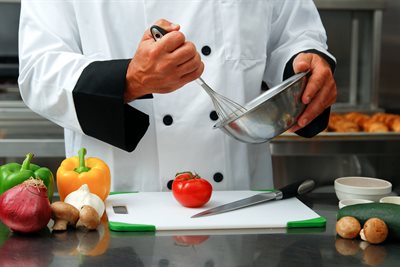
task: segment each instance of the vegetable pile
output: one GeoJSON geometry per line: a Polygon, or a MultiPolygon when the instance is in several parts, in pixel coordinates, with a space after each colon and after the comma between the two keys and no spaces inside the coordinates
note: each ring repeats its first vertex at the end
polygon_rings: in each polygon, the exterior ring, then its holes
{"type": "Polygon", "coordinates": [[[212,185],[205,179],[201,178],[198,174],[194,174],[191,172],[184,172],[176,174],[176,175],[172,185],[172,191],[175,198],[180,204],[186,207],[193,208],[200,207],[206,204],[210,200],[212,192],[212,185]]]}
{"type": "Polygon", "coordinates": [[[110,171],[106,163],[95,157],[85,159],[86,149],[82,147],[79,151],[79,157],[73,157],[64,159],[57,171],[57,183],[61,200],[51,204],[54,191],[54,177],[50,169],[30,163],[33,157],[32,153],[27,154],[22,164],[10,163],[0,166],[0,220],[13,231],[23,233],[29,233],[36,232],[46,227],[49,223],[51,218],[54,220],[53,231],[64,231],[69,226],[86,230],[96,230],[105,211],[104,201],[110,192],[110,171]]]}

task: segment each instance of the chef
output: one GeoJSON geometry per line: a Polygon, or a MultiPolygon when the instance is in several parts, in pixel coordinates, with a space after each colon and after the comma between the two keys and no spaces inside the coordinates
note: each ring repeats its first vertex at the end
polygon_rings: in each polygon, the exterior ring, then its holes
{"type": "Polygon", "coordinates": [[[327,51],[326,34],[313,1],[271,0],[250,1],[236,0],[195,0],[79,1],[22,0],[19,39],[20,76],[19,85],[23,101],[34,111],[65,129],[66,157],[76,155],[81,146],[87,148],[88,155],[102,158],[109,165],[112,172],[112,190],[165,191],[171,188],[172,180],[177,172],[192,171],[209,180],[215,190],[271,188],[273,184],[271,158],[268,144],[254,145],[242,143],[212,128],[219,118],[209,97],[194,80],[200,76],[216,91],[241,104],[248,102],[267,89],[278,84],[295,73],[310,70],[311,75],[302,99],[308,107],[291,130],[309,138],[326,128],[330,105],[336,100],[336,88],[332,73],[335,65],[335,58],[327,51]],[[157,24],[170,32],[158,41],[154,41],[148,28],[153,24],[157,24]]]}

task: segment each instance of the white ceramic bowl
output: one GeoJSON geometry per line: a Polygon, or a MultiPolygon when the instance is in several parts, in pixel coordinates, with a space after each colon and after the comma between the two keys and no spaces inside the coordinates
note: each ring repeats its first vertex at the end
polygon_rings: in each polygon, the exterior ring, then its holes
{"type": "Polygon", "coordinates": [[[387,203],[398,204],[400,205],[400,196],[389,196],[381,198],[379,202],[383,203],[387,203]]]}
{"type": "Polygon", "coordinates": [[[351,177],[345,177],[337,178],[334,183],[335,192],[339,200],[350,199],[364,199],[373,201],[378,202],[382,198],[386,196],[390,195],[392,188],[392,184],[385,180],[375,178],[365,177],[357,177],[353,176],[351,177]]]}
{"type": "Polygon", "coordinates": [[[344,199],[339,201],[339,209],[340,209],[346,206],[358,204],[362,204],[371,203],[375,201],[364,199],[344,199]]]}

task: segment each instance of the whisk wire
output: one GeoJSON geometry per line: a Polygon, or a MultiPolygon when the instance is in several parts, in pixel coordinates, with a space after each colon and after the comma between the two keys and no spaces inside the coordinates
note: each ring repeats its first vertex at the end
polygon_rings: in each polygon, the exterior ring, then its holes
{"type": "Polygon", "coordinates": [[[228,119],[233,116],[239,116],[243,114],[246,110],[244,107],[232,100],[218,93],[208,86],[201,77],[196,80],[196,81],[207,93],[210,97],[212,101],[218,115],[220,119],[224,121],[228,119]]]}

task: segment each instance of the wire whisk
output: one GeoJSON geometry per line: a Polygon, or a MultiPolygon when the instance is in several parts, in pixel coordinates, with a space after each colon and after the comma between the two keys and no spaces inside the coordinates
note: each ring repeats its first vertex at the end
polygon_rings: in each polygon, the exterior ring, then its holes
{"type": "Polygon", "coordinates": [[[200,77],[196,81],[206,92],[210,97],[220,120],[224,121],[230,119],[228,118],[236,117],[240,116],[247,111],[243,106],[225,96],[218,93],[208,86],[204,80],[200,77]]]}

